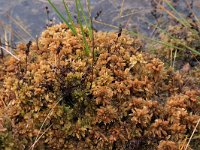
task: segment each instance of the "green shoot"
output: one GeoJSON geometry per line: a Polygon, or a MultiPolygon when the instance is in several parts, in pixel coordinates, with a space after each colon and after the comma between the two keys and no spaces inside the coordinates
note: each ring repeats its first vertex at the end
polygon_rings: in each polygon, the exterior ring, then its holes
{"type": "Polygon", "coordinates": [[[48,0],[49,3],[54,10],[60,18],[60,19],[64,21],[66,25],[67,25],[74,35],[77,35],[77,33],[73,25],[70,25],[70,24],[65,18],[59,11],[55,6],[50,0],[48,0]]]}
{"type": "MultiPolygon", "coordinates": [[[[89,37],[91,41],[92,37],[92,30],[91,26],[90,21],[87,21],[91,19],[89,18],[88,20],[86,14],[84,12],[83,6],[82,5],[80,1],[81,0],[78,0],[78,4],[79,4],[82,15],[83,18],[87,28],[89,31],[89,37]]],[[[88,5],[89,8],[90,6],[90,1],[87,1],[88,5]]],[[[90,15],[91,14],[87,15],[90,16],[90,15]]],[[[89,11],[89,13],[90,13],[90,12],[89,11]]]]}
{"type": "MultiPolygon", "coordinates": [[[[87,18],[84,12],[83,7],[80,1],[81,0],[75,0],[76,8],[78,16],[78,24],[80,25],[81,33],[83,37],[83,43],[85,47],[85,52],[87,56],[89,56],[90,50],[89,46],[87,42],[86,37],[84,30],[83,25],[81,18],[82,16],[84,20],[89,31],[89,36],[91,40],[92,38],[92,28],[90,24],[91,23],[87,21],[87,18]]],[[[69,20],[69,23],[65,18],[59,11],[51,1],[52,0],[48,0],[49,3],[54,10],[61,19],[63,21],[64,21],[69,28],[72,32],[74,35],[78,35],[77,34],[75,27],[74,22],[72,18],[71,13],[66,2],[64,1],[66,0],[63,0],[63,2],[65,9],[66,12],[69,20]]]]}
{"type": "Polygon", "coordinates": [[[63,3],[68,17],[69,21],[74,28],[74,25],[75,27],[74,22],[72,18],[71,13],[66,2],[64,1],[66,0],[63,0],[63,3]]]}
{"type": "Polygon", "coordinates": [[[78,16],[78,23],[80,26],[81,31],[83,38],[83,42],[85,46],[86,49],[85,50],[86,55],[89,56],[90,50],[89,46],[86,40],[86,37],[83,26],[81,19],[81,13],[84,13],[80,11],[83,11],[79,9],[80,5],[81,5],[80,0],[75,0],[76,8],[78,16]]]}

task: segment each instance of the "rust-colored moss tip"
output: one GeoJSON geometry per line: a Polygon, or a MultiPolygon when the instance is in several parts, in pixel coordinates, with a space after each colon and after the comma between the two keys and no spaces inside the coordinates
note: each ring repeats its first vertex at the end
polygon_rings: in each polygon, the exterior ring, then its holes
{"type": "MultiPolygon", "coordinates": [[[[87,38],[88,45],[94,48],[95,54],[94,60],[91,52],[87,57],[84,52],[84,46],[82,42],[81,30],[77,27],[78,36],[74,36],[64,23],[50,27],[44,31],[37,42],[32,42],[28,53],[26,53],[27,49],[27,45],[23,44],[19,44],[15,54],[20,60],[7,56],[0,60],[0,108],[1,120],[0,125],[1,129],[0,142],[0,149],[14,149],[19,150],[32,148],[39,149],[72,149],[76,150],[109,149],[142,149],[177,150],[185,147],[187,143],[187,139],[192,133],[200,117],[200,91],[197,76],[188,77],[187,74],[183,74],[164,67],[164,63],[159,59],[154,57],[147,53],[143,52],[143,43],[138,38],[132,38],[127,35],[122,35],[118,38],[117,33],[105,32],[94,32],[94,44],[87,38]]],[[[200,131],[198,127],[194,135],[199,135],[200,131]]],[[[84,33],[88,35],[87,28],[84,33]]]]}

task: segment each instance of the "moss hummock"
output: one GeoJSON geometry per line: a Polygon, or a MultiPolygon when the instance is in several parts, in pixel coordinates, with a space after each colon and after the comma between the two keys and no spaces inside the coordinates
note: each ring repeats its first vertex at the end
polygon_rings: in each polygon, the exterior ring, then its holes
{"type": "MultiPolygon", "coordinates": [[[[8,56],[0,60],[0,98],[1,106],[0,110],[3,121],[3,127],[7,130],[1,131],[1,148],[20,149],[26,149],[31,147],[37,149],[101,149],[157,149],[163,150],[172,149],[177,150],[181,147],[185,147],[187,139],[191,134],[200,116],[199,112],[200,108],[199,102],[200,90],[195,80],[189,80],[191,84],[187,84],[188,76],[179,72],[175,72],[170,68],[165,68],[163,62],[147,53],[143,52],[143,43],[138,39],[123,35],[118,38],[117,33],[105,32],[98,32],[94,33],[94,46],[87,36],[89,46],[95,50],[94,61],[91,52],[89,57],[85,55],[84,47],[82,40],[82,35],[79,27],[76,28],[78,35],[74,36],[64,23],[47,28],[42,34],[37,43],[33,42],[27,54],[27,47],[24,43],[19,45],[15,55],[21,60],[19,61],[12,57],[8,56]]],[[[88,35],[88,31],[85,28],[85,34],[88,35]]],[[[194,135],[199,135],[199,129],[194,135]]]]}

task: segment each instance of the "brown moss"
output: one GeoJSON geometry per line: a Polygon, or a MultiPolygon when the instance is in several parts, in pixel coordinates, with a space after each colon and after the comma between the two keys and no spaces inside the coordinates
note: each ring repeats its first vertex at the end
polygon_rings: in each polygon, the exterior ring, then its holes
{"type": "MultiPolygon", "coordinates": [[[[92,75],[92,53],[88,58],[85,54],[80,30],[81,29],[77,28],[78,36],[73,36],[71,32],[63,23],[49,28],[43,32],[39,40],[39,50],[34,42],[30,48],[27,65],[23,45],[18,46],[17,56],[20,58],[20,62],[9,57],[0,65],[3,69],[2,74],[0,92],[5,91],[0,97],[0,99],[6,103],[6,107],[1,107],[1,112],[2,116],[6,115],[10,120],[10,127],[6,130],[11,134],[4,137],[11,140],[4,140],[3,145],[14,149],[29,148],[34,142],[38,136],[43,135],[35,146],[36,148],[53,149],[127,149],[133,147],[145,149],[156,148],[167,149],[176,147],[176,143],[182,141],[191,134],[200,116],[199,115],[200,106],[198,104],[200,92],[198,87],[194,86],[191,90],[189,85],[184,82],[188,80],[187,76],[164,67],[164,63],[159,59],[138,50],[142,45],[139,39],[132,38],[126,35],[122,35],[117,41],[117,33],[98,32],[94,34],[95,43],[94,47],[96,56],[92,75]],[[56,52],[59,46],[60,52],[56,52]]],[[[90,46],[92,47],[92,43],[88,40],[90,46]]]]}
{"type": "Polygon", "coordinates": [[[158,150],[178,150],[178,148],[176,144],[177,143],[175,143],[171,141],[161,141],[158,147],[158,150]]]}

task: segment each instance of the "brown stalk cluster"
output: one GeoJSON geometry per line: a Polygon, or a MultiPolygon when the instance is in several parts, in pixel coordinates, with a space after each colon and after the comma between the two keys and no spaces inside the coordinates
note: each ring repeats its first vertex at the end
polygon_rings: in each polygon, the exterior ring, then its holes
{"type": "Polygon", "coordinates": [[[183,24],[169,25],[169,26],[166,30],[166,32],[164,32],[159,35],[162,42],[167,43],[167,45],[170,45],[170,47],[165,45],[161,45],[160,48],[158,48],[156,52],[158,57],[165,61],[167,63],[174,63],[174,67],[178,69],[184,68],[184,65],[189,65],[189,68],[185,70],[190,70],[190,67],[195,67],[199,66],[200,55],[192,51],[193,50],[194,50],[199,53],[200,52],[199,47],[200,49],[200,40],[199,29],[198,25],[194,26],[191,22],[192,21],[188,20],[189,25],[187,26],[181,25],[183,24]],[[187,27],[190,26],[192,27],[187,27]]]}
{"type": "MultiPolygon", "coordinates": [[[[188,76],[164,67],[164,63],[159,59],[153,57],[149,54],[142,52],[142,43],[139,39],[130,37],[122,34],[118,39],[117,33],[98,32],[94,34],[95,43],[94,47],[95,53],[94,67],[92,67],[92,54],[86,56],[83,48],[81,31],[77,27],[78,35],[74,36],[68,28],[63,24],[59,24],[51,27],[44,31],[38,41],[38,43],[32,42],[28,57],[25,52],[26,45],[20,43],[16,52],[21,61],[8,56],[0,60],[0,99],[1,105],[0,109],[1,119],[1,126],[4,130],[1,131],[1,148],[20,149],[27,149],[34,145],[34,149],[89,149],[144,149],[175,150],[186,146],[185,139],[191,135],[200,116],[200,107],[199,103],[200,95],[200,89],[197,85],[196,80],[188,79],[188,76]],[[93,76],[91,73],[93,68],[93,76]]],[[[194,135],[199,135],[200,131],[198,127],[194,135]]],[[[92,42],[88,39],[89,46],[92,46],[92,42]]],[[[86,36],[89,32],[85,29],[86,36]]]]}

